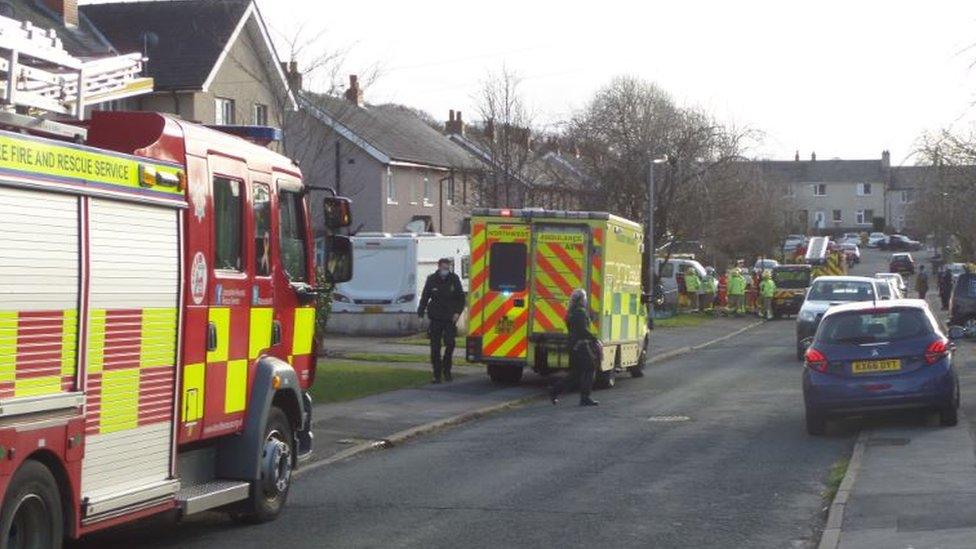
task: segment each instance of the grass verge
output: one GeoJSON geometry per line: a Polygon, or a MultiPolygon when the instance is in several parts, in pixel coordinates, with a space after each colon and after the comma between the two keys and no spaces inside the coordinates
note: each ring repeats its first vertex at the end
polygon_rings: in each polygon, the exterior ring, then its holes
{"type": "Polygon", "coordinates": [[[328,403],[352,400],[374,394],[423,385],[430,381],[430,374],[425,371],[393,367],[354,361],[326,359],[319,362],[315,381],[310,391],[315,403],[328,403]]]}
{"type": "MultiPolygon", "coordinates": [[[[349,352],[337,353],[341,359],[356,361],[387,363],[427,363],[430,357],[425,349],[422,355],[419,351],[418,354],[384,353],[354,352],[349,352]]],[[[469,365],[462,353],[460,357],[456,350],[454,355],[453,364],[458,365],[469,365]]]]}
{"type": "Polygon", "coordinates": [[[823,495],[828,505],[833,501],[842,482],[848,468],[849,462],[849,458],[843,458],[832,465],[827,477],[825,489],[823,495]]]}
{"type": "Polygon", "coordinates": [[[654,324],[655,328],[679,328],[696,327],[700,325],[705,321],[707,317],[703,315],[691,313],[684,313],[672,317],[654,320],[654,324]]]}
{"type": "MultiPolygon", "coordinates": [[[[426,346],[430,343],[425,333],[422,333],[394,340],[392,341],[395,343],[422,346],[426,346]]],[[[455,338],[456,347],[463,349],[466,343],[466,339],[464,335],[460,335],[455,338]]]]}

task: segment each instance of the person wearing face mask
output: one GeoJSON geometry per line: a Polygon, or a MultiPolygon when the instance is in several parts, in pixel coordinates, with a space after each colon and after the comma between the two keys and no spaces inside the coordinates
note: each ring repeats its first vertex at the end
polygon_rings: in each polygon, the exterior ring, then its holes
{"type": "Polygon", "coordinates": [[[430,341],[430,354],[433,373],[433,383],[440,383],[442,378],[448,382],[452,381],[451,368],[457,330],[457,322],[465,306],[465,295],[460,278],[451,269],[452,259],[443,258],[438,261],[438,270],[427,277],[422,294],[417,314],[422,319],[425,315],[429,318],[428,334],[430,341]],[[441,352],[442,342],[444,349],[443,356],[441,352]]]}

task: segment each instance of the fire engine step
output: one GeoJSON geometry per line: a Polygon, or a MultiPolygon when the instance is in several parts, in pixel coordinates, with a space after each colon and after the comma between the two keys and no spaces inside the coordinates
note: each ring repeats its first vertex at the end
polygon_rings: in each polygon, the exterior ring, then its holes
{"type": "Polygon", "coordinates": [[[185,515],[190,515],[246,499],[249,495],[250,483],[236,480],[214,480],[208,482],[186,487],[180,490],[177,495],[177,502],[185,515]]]}

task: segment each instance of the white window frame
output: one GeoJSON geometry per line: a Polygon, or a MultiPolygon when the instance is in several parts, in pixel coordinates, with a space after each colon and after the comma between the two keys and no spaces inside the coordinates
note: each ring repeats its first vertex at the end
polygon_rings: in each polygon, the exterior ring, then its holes
{"type": "Polygon", "coordinates": [[[792,184],[787,183],[786,186],[786,190],[783,196],[786,197],[793,197],[795,196],[795,192],[792,184]]]}
{"type": "Polygon", "coordinates": [[[910,191],[906,190],[902,190],[901,192],[900,190],[900,203],[905,204],[909,203],[909,197],[910,191]]]}
{"type": "Polygon", "coordinates": [[[234,125],[236,122],[236,107],[234,99],[215,97],[214,100],[215,111],[214,116],[214,121],[215,125],[234,125]],[[228,111],[226,110],[229,106],[229,121],[227,118],[228,111]]]}
{"type": "Polygon", "coordinates": [[[826,184],[823,183],[813,184],[813,194],[818,197],[822,197],[827,195],[827,189],[826,184]],[[818,192],[822,190],[824,192],[818,192]]]}
{"type": "Polygon", "coordinates": [[[856,211],[855,221],[859,225],[873,225],[873,209],[862,209],[856,211]],[[867,213],[870,212],[870,215],[867,213]]]}
{"type": "Polygon", "coordinates": [[[431,184],[431,180],[429,176],[425,175],[423,179],[423,195],[422,199],[424,207],[433,207],[433,188],[431,184]]]}
{"type": "Polygon", "coordinates": [[[818,210],[814,212],[813,220],[813,224],[814,228],[820,229],[825,228],[827,223],[827,219],[826,212],[822,210],[818,210]]]}
{"type": "Polygon", "coordinates": [[[843,221],[843,211],[840,209],[836,209],[832,210],[832,222],[837,223],[842,223],[843,221]],[[839,214],[841,215],[836,215],[839,214]]]}
{"type": "Polygon", "coordinates": [[[857,196],[868,196],[872,195],[873,189],[871,183],[857,183],[857,196]]]}
{"type": "Polygon", "coordinates": [[[398,205],[397,196],[397,190],[395,184],[395,178],[394,180],[392,169],[388,166],[386,174],[386,201],[387,205],[398,205]]]}
{"type": "Polygon", "coordinates": [[[257,126],[267,126],[269,118],[269,110],[267,104],[258,103],[254,103],[253,107],[252,116],[253,124],[257,126]]]}

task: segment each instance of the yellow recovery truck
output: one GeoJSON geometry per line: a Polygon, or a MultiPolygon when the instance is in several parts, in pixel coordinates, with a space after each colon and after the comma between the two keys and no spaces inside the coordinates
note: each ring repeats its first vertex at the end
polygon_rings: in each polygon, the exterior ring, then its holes
{"type": "Polygon", "coordinates": [[[527,365],[543,375],[568,367],[567,336],[565,321],[567,301],[573,289],[582,287],[587,291],[594,333],[604,343],[604,359],[597,372],[596,386],[613,386],[615,373],[627,370],[635,377],[641,377],[649,339],[641,283],[644,232],[640,224],[603,212],[561,211],[530,209],[476,209],[471,219],[471,251],[468,334],[466,342],[467,361],[485,363],[492,382],[517,383],[527,365]]]}

